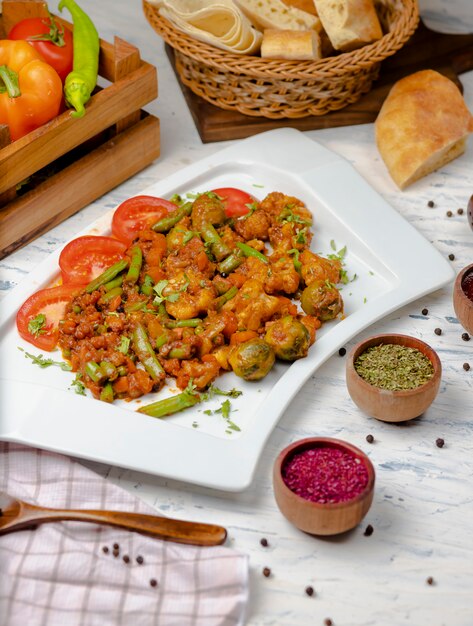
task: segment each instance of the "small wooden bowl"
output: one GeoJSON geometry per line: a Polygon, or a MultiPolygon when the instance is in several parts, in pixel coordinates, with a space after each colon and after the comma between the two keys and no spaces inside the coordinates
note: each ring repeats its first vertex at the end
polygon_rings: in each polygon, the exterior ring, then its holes
{"type": "Polygon", "coordinates": [[[473,303],[464,292],[462,288],[462,283],[465,277],[471,272],[473,272],[473,263],[460,271],[455,280],[453,291],[453,304],[456,315],[460,323],[468,332],[473,334],[473,303]]]}
{"type": "Polygon", "coordinates": [[[293,524],[302,531],[316,535],[333,535],[345,532],[352,529],[359,524],[370,508],[374,494],[375,472],[372,464],[368,457],[361,450],[350,444],[338,439],[319,437],[312,437],[297,441],[288,446],[278,455],[273,468],[273,486],[276,502],[282,514],[293,524]],[[330,447],[340,449],[353,455],[363,462],[368,472],[368,483],[364,491],[354,498],[345,502],[321,504],[303,498],[292,491],[285,483],[282,476],[282,469],[288,459],[299,452],[316,447],[330,447]]]}
{"type": "Polygon", "coordinates": [[[351,398],[360,409],[367,414],[379,420],[387,422],[403,422],[417,417],[426,411],[437,395],[441,378],[441,364],[438,355],[428,344],[414,337],[398,334],[379,334],[371,337],[357,344],[348,356],[346,363],[346,383],[351,398]],[[354,364],[359,355],[367,349],[380,343],[385,344],[396,344],[418,349],[423,354],[431,361],[434,371],[432,378],[422,385],[414,389],[395,391],[386,390],[372,385],[366,381],[356,372],[354,364]]]}

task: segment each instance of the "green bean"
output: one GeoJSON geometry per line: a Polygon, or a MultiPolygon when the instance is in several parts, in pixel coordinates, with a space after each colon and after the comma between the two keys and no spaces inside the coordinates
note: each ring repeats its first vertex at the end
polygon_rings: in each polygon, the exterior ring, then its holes
{"type": "Polygon", "coordinates": [[[154,283],[153,284],[153,279],[147,273],[145,276],[142,284],[140,290],[142,294],[149,296],[152,294],[154,283]]]}
{"type": "Polygon", "coordinates": [[[210,245],[211,250],[217,260],[220,261],[226,257],[231,253],[231,250],[222,240],[212,224],[208,223],[203,223],[200,228],[200,232],[205,242],[210,245]]]}
{"type": "Polygon", "coordinates": [[[103,372],[108,380],[113,380],[117,378],[118,374],[117,369],[114,364],[109,361],[101,361],[100,366],[101,371],[103,372]]]}
{"type": "Polygon", "coordinates": [[[96,85],[97,80],[100,45],[98,33],[90,17],[72,0],[61,0],[57,8],[61,11],[65,6],[69,11],[73,20],[73,70],[67,75],[64,85],[64,93],[67,104],[75,109],[71,116],[75,117],[82,117],[85,113],[84,106],[89,99],[96,85]]]}
{"type": "Polygon", "coordinates": [[[183,347],[178,347],[171,349],[171,350],[168,355],[169,358],[184,359],[190,358],[190,354],[189,347],[187,349],[183,347]]]}
{"type": "Polygon", "coordinates": [[[138,281],[142,265],[143,260],[143,256],[142,251],[140,246],[137,245],[132,248],[131,253],[131,259],[130,264],[125,280],[128,283],[134,284],[138,281]]]}
{"type": "Polygon", "coordinates": [[[240,266],[244,260],[244,256],[239,249],[231,254],[225,259],[219,263],[217,267],[218,271],[222,274],[229,274],[240,266]]]}
{"type": "Polygon", "coordinates": [[[108,403],[112,403],[114,399],[114,393],[112,385],[109,381],[103,388],[101,391],[100,396],[100,400],[108,403]]]}
{"type": "Polygon", "coordinates": [[[142,301],[138,301],[124,307],[125,312],[128,313],[135,312],[140,310],[146,307],[147,303],[147,301],[143,300],[142,301]]]}
{"type": "Polygon", "coordinates": [[[141,324],[137,324],[134,329],[132,335],[132,347],[134,352],[145,368],[145,369],[154,381],[162,380],[165,376],[164,371],[151,346],[145,329],[141,324]]]}
{"type": "Polygon", "coordinates": [[[192,394],[187,391],[142,407],[137,411],[156,418],[160,418],[179,412],[200,402],[202,398],[197,394],[192,394]]]}
{"type": "Polygon", "coordinates": [[[214,300],[215,306],[218,311],[226,302],[230,300],[237,295],[238,291],[238,289],[236,286],[232,286],[229,290],[214,300]]]}
{"type": "Polygon", "coordinates": [[[121,296],[123,292],[123,291],[122,287],[115,287],[101,296],[100,299],[101,303],[105,303],[109,302],[115,298],[117,296],[121,296]]]}
{"type": "Polygon", "coordinates": [[[163,218],[157,222],[152,226],[152,229],[157,232],[163,233],[168,231],[179,222],[182,218],[191,214],[192,208],[192,203],[187,202],[181,207],[174,211],[169,215],[163,218]]]}
{"type": "Polygon", "coordinates": [[[192,319],[180,320],[168,320],[164,321],[164,325],[168,328],[172,329],[179,328],[184,328],[189,327],[194,328],[200,325],[203,321],[199,318],[190,318],[192,319]]]}
{"type": "Polygon", "coordinates": [[[125,269],[127,268],[129,263],[126,259],[122,259],[114,264],[108,268],[101,274],[88,284],[85,288],[85,293],[91,293],[97,289],[101,286],[104,285],[113,279],[125,269]]]}
{"type": "Polygon", "coordinates": [[[78,305],[74,305],[73,308],[73,312],[77,314],[80,314],[82,312],[82,308],[78,305]]]}
{"type": "Polygon", "coordinates": [[[122,285],[124,277],[121,275],[108,282],[104,285],[104,287],[107,292],[116,287],[120,287],[122,285]]]}
{"type": "Polygon", "coordinates": [[[265,263],[269,263],[269,259],[263,254],[247,244],[241,242],[237,242],[236,245],[243,253],[245,256],[250,257],[250,256],[259,259],[265,263]]]}
{"type": "Polygon", "coordinates": [[[169,335],[165,332],[155,339],[155,343],[156,349],[158,349],[164,345],[169,339],[169,335]]]}
{"type": "Polygon", "coordinates": [[[85,365],[85,372],[94,382],[98,383],[106,378],[105,374],[98,364],[94,361],[88,361],[85,365]]]}

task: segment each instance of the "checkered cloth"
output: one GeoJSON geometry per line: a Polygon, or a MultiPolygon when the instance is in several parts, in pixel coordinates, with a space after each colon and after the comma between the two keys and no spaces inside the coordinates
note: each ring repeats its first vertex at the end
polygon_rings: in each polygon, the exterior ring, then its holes
{"type": "MultiPolygon", "coordinates": [[[[40,525],[34,530],[24,530],[0,536],[0,625],[8,626],[234,626],[243,624],[248,595],[248,564],[246,556],[226,547],[201,548],[157,540],[134,532],[81,522],[57,522],[40,525]],[[119,544],[119,554],[114,557],[113,544],[119,544]]],[[[124,510],[152,514],[156,512],[138,499],[69,458],[44,451],[12,444],[0,443],[0,490],[30,502],[58,508],[91,508],[124,510]]]]}

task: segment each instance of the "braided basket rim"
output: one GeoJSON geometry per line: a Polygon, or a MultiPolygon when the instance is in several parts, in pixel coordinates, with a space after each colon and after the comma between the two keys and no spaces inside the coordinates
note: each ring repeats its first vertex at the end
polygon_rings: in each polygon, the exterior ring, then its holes
{"type": "Polygon", "coordinates": [[[419,22],[419,12],[417,0],[399,0],[403,7],[394,29],[377,41],[350,52],[343,53],[314,61],[291,61],[276,59],[267,59],[256,56],[232,53],[200,41],[178,30],[166,19],[159,14],[159,9],[147,0],[143,0],[143,8],[146,18],[154,30],[173,48],[185,55],[209,67],[215,68],[221,73],[226,71],[237,74],[250,76],[255,78],[294,79],[316,80],[322,78],[325,73],[329,77],[362,70],[382,61],[397,52],[407,41],[415,31],[419,22]]]}

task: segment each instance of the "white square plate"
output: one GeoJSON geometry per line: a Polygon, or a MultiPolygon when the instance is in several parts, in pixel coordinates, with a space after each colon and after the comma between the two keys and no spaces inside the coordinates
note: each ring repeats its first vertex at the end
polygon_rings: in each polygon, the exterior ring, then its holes
{"type": "MultiPolygon", "coordinates": [[[[139,402],[105,404],[89,397],[77,396],[70,387],[74,375],[54,367],[40,370],[17,347],[37,355],[39,351],[18,337],[15,324],[16,312],[24,300],[35,291],[49,285],[58,275],[58,252],[53,254],[4,300],[0,320],[0,347],[1,351],[0,392],[1,403],[0,438],[222,490],[241,491],[250,485],[261,450],[279,418],[302,385],[328,357],[360,331],[397,308],[442,286],[453,279],[452,267],[429,243],[371,188],[344,159],[292,129],[282,129],[265,133],[240,142],[149,187],[143,193],[168,198],[173,194],[200,191],[221,187],[239,187],[261,199],[270,191],[280,191],[302,199],[314,215],[312,249],[325,255],[332,252],[331,241],[335,242],[337,250],[347,245],[346,269],[350,277],[357,275],[357,279],[343,287],[346,318],[324,324],[306,358],[289,365],[278,363],[269,375],[259,383],[246,383],[229,372],[218,379],[218,386],[227,389],[237,387],[244,392],[239,398],[231,400],[231,419],[242,431],[229,431],[222,414],[207,415],[204,410],[217,410],[223,398],[217,398],[162,420],[134,412],[139,402]]],[[[110,234],[111,211],[81,234],[110,234]]],[[[168,388],[157,394],[161,397],[176,391],[168,388]]],[[[150,395],[141,404],[156,400],[150,395]]]]}

